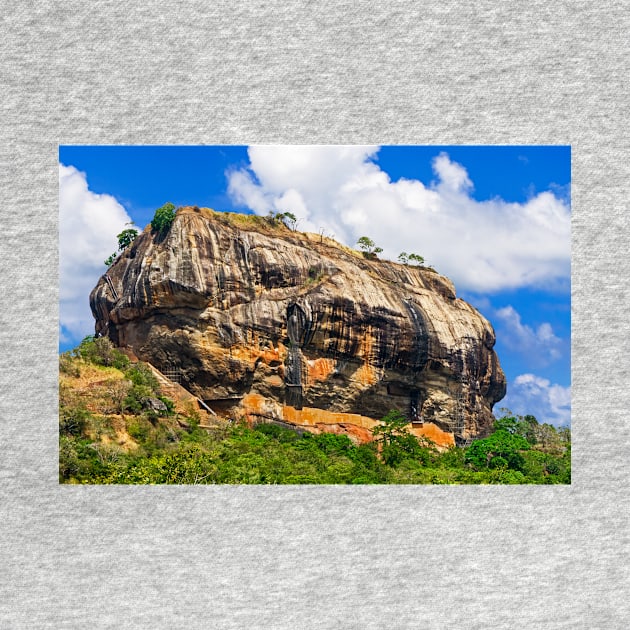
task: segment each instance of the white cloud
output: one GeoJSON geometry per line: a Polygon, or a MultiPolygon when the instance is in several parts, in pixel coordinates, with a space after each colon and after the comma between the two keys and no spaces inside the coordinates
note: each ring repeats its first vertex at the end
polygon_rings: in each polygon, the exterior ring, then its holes
{"type": "Polygon", "coordinates": [[[536,330],[522,323],[520,314],[510,305],[495,311],[495,316],[500,323],[501,328],[498,332],[502,342],[510,349],[527,356],[534,364],[545,365],[560,358],[562,354],[562,340],[554,334],[552,327],[548,322],[541,323],[536,330]]]}
{"type": "Polygon", "coordinates": [[[123,207],[111,195],[97,194],[89,190],[85,174],[74,167],[59,164],[59,239],[60,263],[60,340],[65,343],[78,343],[85,335],[94,333],[94,322],[89,305],[89,293],[106,269],[103,261],[117,249],[117,236],[131,220],[123,207]]]}
{"type": "Polygon", "coordinates": [[[466,170],[460,165],[450,161],[446,153],[441,153],[434,161],[434,170],[441,180],[441,186],[454,192],[460,192],[470,190],[473,186],[469,178],[466,170]]]}
{"type": "Polygon", "coordinates": [[[459,290],[489,291],[566,282],[570,275],[570,211],[567,203],[550,192],[541,193],[524,203],[512,203],[497,199],[480,202],[470,197],[473,186],[466,169],[443,153],[432,161],[437,183],[426,185],[418,180],[404,179],[395,182],[371,160],[379,150],[374,146],[255,146],[249,148],[250,167],[227,173],[232,200],[263,215],[272,210],[292,212],[301,219],[300,229],[315,232],[323,229],[347,245],[354,246],[359,236],[368,235],[384,250],[383,256],[395,260],[401,251],[417,252],[439,271],[452,278],[459,290]]]}
{"type": "Polygon", "coordinates": [[[262,215],[266,214],[272,209],[273,205],[272,199],[267,196],[261,186],[256,185],[252,180],[248,172],[242,171],[232,171],[228,176],[228,193],[237,204],[246,206],[251,209],[256,213],[262,215]]]}
{"type": "Polygon", "coordinates": [[[508,385],[507,395],[500,403],[502,407],[508,408],[513,412],[520,415],[533,414],[540,423],[548,423],[557,426],[569,426],[571,422],[571,388],[553,384],[547,379],[528,373],[517,376],[512,383],[508,385]]]}

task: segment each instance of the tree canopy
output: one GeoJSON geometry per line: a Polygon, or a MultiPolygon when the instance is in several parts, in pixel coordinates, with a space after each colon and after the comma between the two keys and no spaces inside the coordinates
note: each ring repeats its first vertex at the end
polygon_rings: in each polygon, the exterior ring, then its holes
{"type": "Polygon", "coordinates": [[[129,228],[122,231],[121,233],[117,235],[118,241],[118,250],[121,251],[127,247],[134,241],[138,234],[138,230],[133,228],[129,228]]]}
{"type": "Polygon", "coordinates": [[[378,256],[376,255],[380,253],[384,250],[381,248],[376,246],[375,242],[367,236],[363,236],[358,239],[357,243],[360,249],[362,250],[365,257],[374,259],[378,256]]]}
{"type": "Polygon", "coordinates": [[[151,223],[151,228],[161,236],[165,236],[173,223],[175,216],[175,206],[170,202],[168,202],[157,209],[151,223]]]}

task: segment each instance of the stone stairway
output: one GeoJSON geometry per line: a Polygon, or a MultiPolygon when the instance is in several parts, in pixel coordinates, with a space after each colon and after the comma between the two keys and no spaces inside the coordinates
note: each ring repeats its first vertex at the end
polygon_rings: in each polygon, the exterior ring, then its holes
{"type": "Polygon", "coordinates": [[[171,380],[163,374],[160,370],[150,363],[146,363],[156,378],[159,384],[161,394],[173,400],[177,409],[178,403],[184,406],[192,404],[199,413],[202,421],[199,426],[207,425],[210,426],[208,422],[210,418],[217,419],[217,414],[200,399],[187,390],[182,385],[171,380]]]}
{"type": "MultiPolygon", "coordinates": [[[[174,401],[176,411],[185,414],[192,408],[200,414],[200,428],[214,428],[218,426],[219,419],[216,413],[203,401],[190,392],[180,384],[170,379],[151,363],[144,362],[149,368],[157,380],[159,385],[160,393],[170,399],[174,401]]],[[[140,361],[131,348],[118,348],[134,363],[140,361]]]]}

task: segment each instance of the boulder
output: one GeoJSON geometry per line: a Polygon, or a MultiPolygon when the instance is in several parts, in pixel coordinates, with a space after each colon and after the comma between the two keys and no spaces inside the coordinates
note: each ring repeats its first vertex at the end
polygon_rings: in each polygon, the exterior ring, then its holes
{"type": "Polygon", "coordinates": [[[474,307],[457,297],[452,282],[431,269],[369,258],[324,236],[292,231],[263,217],[181,207],[165,237],[151,232],[149,225],[116,261],[91,292],[90,301],[97,332],[163,371],[178,370],[182,384],[217,411],[252,421],[275,420],[319,430],[345,432],[359,442],[370,438],[370,428],[392,408],[407,414],[413,431],[444,445],[486,434],[493,423],[492,406],[506,394],[505,378],[494,350],[495,336],[491,325],[474,307]]]}

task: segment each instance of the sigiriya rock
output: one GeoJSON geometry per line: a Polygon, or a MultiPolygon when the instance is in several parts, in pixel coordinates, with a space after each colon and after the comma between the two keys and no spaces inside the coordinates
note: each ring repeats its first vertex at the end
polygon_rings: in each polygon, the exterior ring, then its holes
{"type": "Polygon", "coordinates": [[[177,372],[182,385],[220,414],[250,421],[279,421],[317,431],[345,432],[358,442],[371,439],[370,429],[391,409],[398,409],[409,418],[411,431],[445,446],[485,434],[493,423],[492,406],[506,394],[505,378],[494,350],[495,334],[489,322],[469,304],[456,297],[452,282],[430,269],[371,258],[320,235],[297,232],[266,218],[187,207],[179,209],[166,235],[159,235],[149,227],[120,255],[89,296],[98,334],[108,336],[116,346],[131,348],[137,357],[168,373],[177,372]]]}

